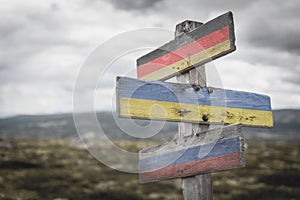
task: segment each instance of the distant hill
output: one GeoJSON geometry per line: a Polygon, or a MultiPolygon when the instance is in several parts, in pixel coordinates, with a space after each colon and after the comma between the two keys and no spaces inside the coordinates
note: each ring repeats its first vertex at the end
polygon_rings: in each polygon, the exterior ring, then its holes
{"type": "Polygon", "coordinates": [[[285,109],[283,110],[277,110],[273,111],[274,128],[252,128],[246,127],[243,129],[245,134],[247,138],[257,140],[255,139],[271,140],[296,141],[300,141],[300,110],[285,109]]]}
{"type": "MultiPolygon", "coordinates": [[[[50,139],[54,138],[58,139],[65,138],[77,138],[78,136],[75,126],[74,120],[72,114],[55,114],[51,115],[23,115],[2,119],[0,119],[0,138],[22,138],[45,139],[50,139]]],[[[113,140],[142,140],[128,135],[122,130],[133,130],[133,124],[128,122],[126,119],[119,119],[118,123],[122,125],[122,129],[119,128],[111,112],[97,112],[97,117],[99,124],[103,130],[107,137],[113,140]]],[[[175,123],[166,123],[162,130],[152,139],[157,140],[166,140],[174,136],[177,130],[177,127],[175,123]]],[[[86,124],[83,137],[94,137],[98,130],[94,130],[93,125],[89,126],[88,113],[80,114],[83,121],[82,123],[86,124]]],[[[134,123],[140,126],[145,126],[150,122],[145,120],[134,120],[134,123]]]]}
{"type": "MultiPolygon", "coordinates": [[[[23,115],[2,119],[0,119],[0,138],[26,138],[39,139],[62,138],[78,138],[72,114],[55,114],[53,115],[23,115]]],[[[270,129],[266,128],[249,128],[247,127],[243,128],[246,138],[253,140],[300,141],[300,110],[287,110],[276,110],[273,112],[274,122],[274,128],[270,129]]],[[[116,123],[112,114],[108,112],[100,112],[96,114],[99,123],[105,134],[112,140],[120,140],[124,139],[131,140],[136,140],[138,139],[128,135],[123,130],[128,130],[129,132],[133,129],[132,124],[128,123],[128,121],[124,120],[119,121],[123,128],[121,130],[116,123]]],[[[153,140],[168,140],[176,135],[177,129],[177,123],[165,123],[164,127],[158,134],[150,138],[153,140]]],[[[97,131],[88,128],[88,125],[84,133],[86,137],[94,137],[97,131]]],[[[150,121],[138,120],[134,120],[134,123],[140,126],[147,126],[150,121]]],[[[86,123],[88,123],[88,119],[86,119],[86,123]]],[[[85,114],[82,114],[84,119],[85,114]]]]}

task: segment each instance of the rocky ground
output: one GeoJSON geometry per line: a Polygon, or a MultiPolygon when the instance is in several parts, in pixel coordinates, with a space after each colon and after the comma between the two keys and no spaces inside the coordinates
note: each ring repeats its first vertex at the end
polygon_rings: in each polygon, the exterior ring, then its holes
{"type": "MultiPolygon", "coordinates": [[[[82,199],[86,200],[93,199],[104,199],[114,200],[129,199],[133,200],[137,199],[156,200],[160,199],[171,200],[182,199],[181,180],[163,181],[163,182],[140,185],[136,174],[130,174],[116,171],[105,166],[91,156],[86,150],[77,148],[71,145],[68,141],[62,140],[0,140],[0,199],[13,200],[30,199],[69,200],[82,199]]],[[[213,174],[213,186],[215,199],[241,199],[245,200],[256,199],[272,200],[295,199],[300,199],[300,144],[265,142],[248,142],[246,152],[246,167],[241,169],[237,169],[213,174]]],[[[119,145],[132,151],[136,151],[142,146],[147,145],[140,142],[119,142],[119,145]]]]}

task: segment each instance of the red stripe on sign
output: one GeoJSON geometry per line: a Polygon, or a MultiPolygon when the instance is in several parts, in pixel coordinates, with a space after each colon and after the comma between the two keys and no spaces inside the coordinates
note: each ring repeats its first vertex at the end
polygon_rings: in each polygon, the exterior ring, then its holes
{"type": "Polygon", "coordinates": [[[138,66],[137,70],[138,76],[139,77],[141,77],[145,75],[160,69],[164,67],[172,64],[190,56],[197,53],[214,46],[227,40],[229,40],[229,26],[228,26],[223,27],[223,28],[209,34],[194,41],[175,50],[165,54],[145,64],[138,66]]]}
{"type": "Polygon", "coordinates": [[[219,171],[240,166],[241,166],[240,155],[238,151],[237,153],[229,154],[195,161],[179,164],[173,165],[158,169],[144,172],[140,173],[139,178],[141,183],[153,182],[156,181],[169,179],[179,177],[185,177],[198,174],[210,172],[215,171],[219,171]]]}

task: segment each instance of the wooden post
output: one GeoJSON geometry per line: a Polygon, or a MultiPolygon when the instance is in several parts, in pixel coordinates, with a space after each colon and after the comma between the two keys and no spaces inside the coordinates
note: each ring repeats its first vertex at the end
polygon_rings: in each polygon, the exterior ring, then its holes
{"type": "MultiPolygon", "coordinates": [[[[212,200],[213,198],[212,186],[211,175],[209,172],[208,174],[199,175],[191,177],[182,178],[182,184],[184,199],[187,200],[212,200]]],[[[186,83],[199,85],[202,87],[206,86],[206,79],[205,66],[203,65],[191,70],[186,73],[177,76],[177,83],[186,83]]],[[[208,130],[209,125],[204,125],[188,123],[178,123],[178,132],[179,138],[183,138],[184,136],[191,135],[198,132],[202,132],[208,130]]],[[[181,34],[188,32],[202,25],[202,23],[193,21],[184,21],[176,26],[175,37],[180,37],[181,34]]]]}

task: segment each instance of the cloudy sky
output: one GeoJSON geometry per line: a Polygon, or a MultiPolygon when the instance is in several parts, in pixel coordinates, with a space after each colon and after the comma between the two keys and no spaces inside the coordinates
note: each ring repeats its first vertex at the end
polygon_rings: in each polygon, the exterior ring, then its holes
{"type": "Polygon", "coordinates": [[[112,110],[112,99],[115,76],[120,75],[135,76],[135,59],[154,48],[172,39],[172,35],[176,24],[187,19],[204,22],[228,11],[232,11],[234,16],[237,50],[207,66],[209,79],[219,74],[225,88],[263,93],[271,96],[274,109],[287,108],[300,108],[300,0],[254,0],[250,1],[230,0],[188,0],[184,1],[174,0],[77,0],[70,1],[62,0],[46,0],[42,1],[34,0],[11,0],[0,4],[0,117],[22,114],[36,114],[72,112],[73,108],[73,90],[78,74],[83,73],[82,68],[87,65],[92,65],[98,69],[87,68],[91,73],[91,77],[98,77],[98,83],[95,90],[95,84],[89,84],[89,77],[86,73],[87,85],[82,82],[78,85],[82,97],[89,91],[95,94],[95,110],[112,110]],[[117,51],[120,45],[129,51],[125,54],[117,51]],[[209,72],[213,67],[217,70],[209,72]]]}

